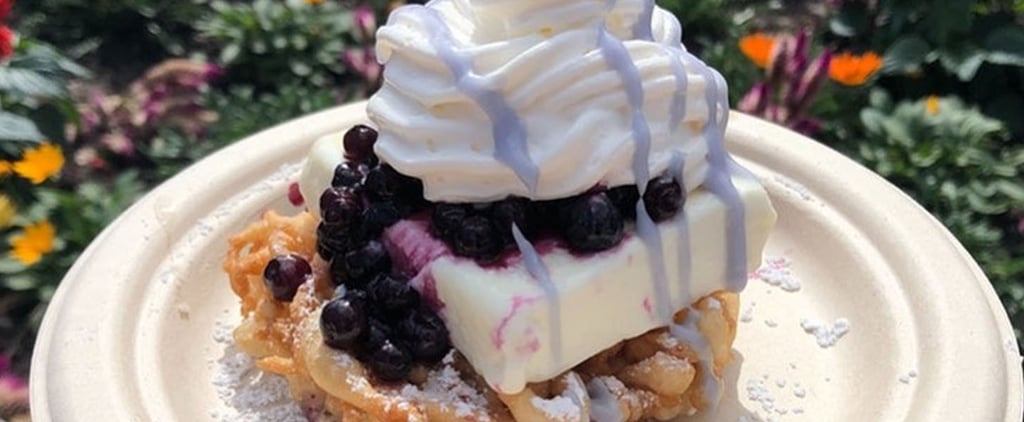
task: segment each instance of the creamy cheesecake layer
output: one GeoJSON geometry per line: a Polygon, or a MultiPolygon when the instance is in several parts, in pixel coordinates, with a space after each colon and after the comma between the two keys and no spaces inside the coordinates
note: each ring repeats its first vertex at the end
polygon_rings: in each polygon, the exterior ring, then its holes
{"type": "Polygon", "coordinates": [[[339,132],[322,137],[314,142],[307,156],[307,160],[301,172],[299,180],[299,188],[309,212],[318,218],[320,217],[319,198],[324,190],[331,186],[335,168],[344,161],[343,132],[339,132]]]}
{"type": "MultiPolygon", "coordinates": [[[[613,250],[581,257],[559,248],[540,252],[557,294],[547,294],[541,282],[533,278],[521,260],[503,268],[480,267],[474,261],[447,256],[434,261],[430,270],[453,343],[493,388],[506,393],[519,392],[527,383],[548,380],[620,341],[669,324],[668,317],[658,315],[657,288],[652,275],[649,249],[630,227],[631,235],[613,250]]],[[[726,206],[708,191],[697,190],[688,197],[684,213],[659,225],[663,246],[668,286],[668,302],[672,310],[683,309],[700,297],[726,288],[726,206]],[[691,262],[688,269],[679,263],[691,262]]],[[[757,181],[735,176],[734,182],[746,208],[747,268],[753,271],[760,263],[762,251],[776,217],[766,193],[757,181]]]]}

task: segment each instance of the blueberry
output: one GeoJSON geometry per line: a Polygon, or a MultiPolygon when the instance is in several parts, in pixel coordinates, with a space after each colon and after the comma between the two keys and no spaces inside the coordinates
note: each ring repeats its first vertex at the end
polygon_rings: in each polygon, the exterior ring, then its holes
{"type": "Polygon", "coordinates": [[[644,195],[644,203],[648,213],[654,222],[659,222],[667,220],[675,216],[683,206],[682,191],[680,184],[675,181],[672,177],[666,176],[661,176],[652,180],[648,183],[646,191],[644,195]]]}
{"type": "Polygon", "coordinates": [[[364,181],[364,185],[370,198],[374,201],[396,199],[403,202],[412,203],[422,201],[423,193],[422,183],[417,179],[400,174],[392,167],[385,164],[369,171],[364,181]]]}
{"type": "Polygon", "coordinates": [[[392,315],[404,314],[418,306],[420,302],[420,296],[418,292],[410,286],[407,278],[385,274],[380,274],[369,283],[367,290],[370,300],[379,310],[392,315]]]}
{"type": "MultiPolygon", "coordinates": [[[[364,287],[373,279],[380,274],[389,272],[391,268],[391,260],[387,250],[381,242],[375,240],[371,240],[364,246],[345,254],[343,258],[336,258],[335,261],[343,261],[346,278],[346,285],[353,287],[364,287]]],[[[332,272],[334,269],[335,263],[332,261],[332,272]]]]}
{"type": "Polygon", "coordinates": [[[568,209],[568,216],[563,229],[563,235],[573,250],[585,252],[592,252],[605,250],[617,245],[624,235],[624,222],[618,210],[608,197],[603,193],[590,193],[577,198],[568,209]]]}
{"type": "Polygon", "coordinates": [[[470,212],[469,207],[461,204],[445,203],[437,203],[434,207],[431,219],[431,230],[436,237],[444,240],[448,240],[452,239],[456,230],[461,227],[464,220],[469,216],[470,212]]]}
{"type": "Polygon", "coordinates": [[[333,178],[331,183],[333,187],[341,187],[356,188],[360,186],[365,176],[369,171],[369,167],[364,164],[360,164],[349,161],[346,161],[336,166],[333,178]]]}
{"type": "Polygon", "coordinates": [[[490,210],[491,217],[495,232],[501,245],[504,246],[511,245],[514,241],[511,228],[514,222],[524,234],[529,235],[533,233],[534,228],[530,214],[531,203],[527,198],[511,197],[501,201],[494,203],[490,210]]]}
{"type": "Polygon", "coordinates": [[[277,301],[291,301],[296,293],[299,286],[305,282],[308,277],[313,273],[310,264],[303,258],[297,255],[291,254],[277,256],[270,260],[264,269],[263,275],[264,283],[268,290],[277,301]]]}
{"type": "Polygon", "coordinates": [[[377,131],[367,126],[361,124],[353,127],[345,133],[343,141],[346,158],[354,160],[361,160],[373,155],[373,147],[378,137],[377,131]]]}
{"type": "Polygon", "coordinates": [[[392,201],[373,202],[365,211],[363,217],[363,231],[367,237],[377,237],[386,229],[399,221],[408,215],[410,211],[405,205],[392,201]]]}
{"type": "Polygon", "coordinates": [[[362,198],[354,191],[348,188],[339,188],[333,187],[325,190],[320,198],[321,214],[324,222],[328,225],[350,227],[357,225],[360,221],[363,210],[362,198]]]}
{"type": "Polygon", "coordinates": [[[320,319],[320,328],[325,344],[336,349],[346,350],[352,348],[360,337],[367,331],[367,319],[363,302],[357,296],[346,294],[345,296],[331,300],[322,309],[320,319]]]}
{"type": "Polygon", "coordinates": [[[345,226],[329,225],[322,221],[317,228],[317,251],[324,260],[331,261],[335,256],[344,254],[358,246],[359,242],[359,238],[353,228],[345,226]]]}
{"type": "Polygon", "coordinates": [[[482,216],[471,216],[462,221],[461,226],[456,229],[450,242],[450,246],[456,255],[471,258],[482,261],[489,261],[494,259],[500,251],[500,244],[489,220],[482,216]]]}
{"type": "Polygon", "coordinates": [[[612,202],[623,217],[630,220],[635,220],[636,216],[636,206],[639,199],[639,192],[635,185],[627,185],[609,189],[605,194],[612,202]]]}
{"type": "Polygon", "coordinates": [[[424,308],[420,308],[401,321],[399,325],[399,331],[414,358],[425,363],[435,363],[443,358],[451,348],[448,330],[439,316],[435,313],[424,308]]]}
{"type": "Polygon", "coordinates": [[[381,345],[368,353],[366,363],[376,377],[384,381],[398,381],[404,379],[409,373],[412,368],[412,358],[409,353],[400,346],[389,339],[385,339],[381,345]]]}

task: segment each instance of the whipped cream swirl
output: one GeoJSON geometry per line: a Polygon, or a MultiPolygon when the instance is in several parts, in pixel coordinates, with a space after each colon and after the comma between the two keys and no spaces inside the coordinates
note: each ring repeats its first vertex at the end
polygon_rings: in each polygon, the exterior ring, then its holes
{"type": "Polygon", "coordinates": [[[552,199],[576,195],[597,185],[614,186],[633,184],[668,170],[673,157],[686,157],[680,176],[688,191],[704,183],[708,172],[708,145],[703,127],[708,124],[707,71],[702,64],[679,55],[681,31],[678,21],[669,13],[644,0],[434,0],[426,6],[407,6],[395,11],[378,34],[377,55],[385,66],[383,88],[369,100],[368,113],[380,131],[375,153],[400,172],[423,180],[427,200],[457,202],[484,202],[515,195],[536,199],[552,199]],[[618,38],[638,71],[642,89],[642,111],[650,133],[647,174],[635,175],[635,111],[618,70],[610,66],[600,46],[602,36],[618,38]]]}

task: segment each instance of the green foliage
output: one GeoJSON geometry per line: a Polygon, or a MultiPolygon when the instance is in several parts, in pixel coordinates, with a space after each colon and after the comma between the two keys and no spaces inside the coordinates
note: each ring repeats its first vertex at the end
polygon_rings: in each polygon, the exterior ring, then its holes
{"type": "Polygon", "coordinates": [[[4,65],[0,67],[0,141],[21,141],[38,142],[48,138],[59,140],[63,139],[65,121],[76,117],[68,97],[67,83],[72,78],[83,78],[89,76],[89,72],[64,57],[51,47],[29,39],[23,39],[19,43],[13,57],[4,65]]]}
{"type": "Polygon", "coordinates": [[[1024,289],[1019,282],[1024,276],[1024,244],[1014,229],[1013,218],[1024,209],[1024,145],[1011,139],[1005,127],[1000,121],[984,115],[975,107],[969,107],[956,97],[894,102],[881,90],[872,93],[869,106],[859,113],[865,137],[854,144],[857,157],[865,164],[904,190],[939,218],[977,259],[1004,298],[1012,316],[1024,311],[1024,289]],[[929,100],[933,108],[929,111],[929,100]]]}
{"type": "Polygon", "coordinates": [[[1024,36],[1017,4],[996,0],[946,0],[936,1],[879,0],[876,5],[862,1],[845,1],[831,19],[830,28],[833,41],[839,45],[857,50],[868,49],[884,53],[885,60],[883,85],[898,98],[913,98],[933,94],[955,94],[973,104],[980,104],[987,113],[1002,120],[1017,135],[1024,135],[1024,124],[1016,113],[1024,103],[1024,36]]]}
{"type": "Polygon", "coordinates": [[[20,17],[18,27],[26,34],[59,46],[74,57],[93,67],[105,69],[108,76],[118,81],[130,80],[148,66],[170,56],[181,56],[193,51],[193,24],[209,6],[202,0],[32,0],[18,2],[14,12],[20,17]]]}
{"type": "Polygon", "coordinates": [[[302,80],[313,86],[325,87],[337,82],[345,70],[341,58],[353,26],[351,10],[333,2],[312,5],[299,0],[255,0],[251,2],[214,1],[211,5],[214,12],[199,24],[202,37],[219,46],[218,57],[236,83],[250,84],[262,89],[272,89],[283,80],[302,80]]]}

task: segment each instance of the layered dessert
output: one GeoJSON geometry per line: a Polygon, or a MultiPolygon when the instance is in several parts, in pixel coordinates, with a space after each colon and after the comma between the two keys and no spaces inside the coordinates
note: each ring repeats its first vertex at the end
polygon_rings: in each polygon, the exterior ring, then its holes
{"type": "Polygon", "coordinates": [[[308,210],[292,217],[270,213],[231,239],[224,266],[245,317],[234,338],[264,371],[282,375],[310,420],[381,421],[623,421],[666,420],[714,408],[722,394],[722,372],[730,362],[741,289],[759,260],[776,215],[760,182],[731,159],[722,142],[728,118],[727,86],[720,75],[682,48],[680,23],[651,0],[438,0],[397,9],[378,33],[377,55],[385,66],[383,87],[367,103],[368,122],[315,142],[298,182],[308,210]]]}

